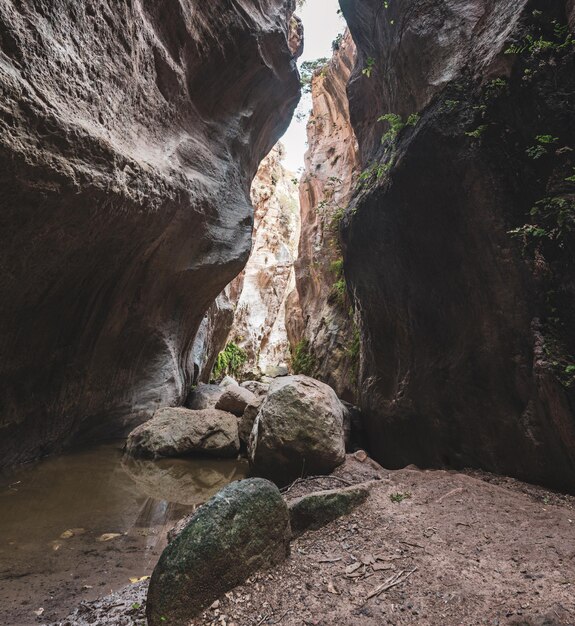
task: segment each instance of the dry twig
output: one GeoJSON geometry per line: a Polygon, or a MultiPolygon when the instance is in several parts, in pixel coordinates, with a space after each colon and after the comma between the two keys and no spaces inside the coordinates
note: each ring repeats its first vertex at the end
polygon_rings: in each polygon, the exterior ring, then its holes
{"type": "Polygon", "coordinates": [[[406,581],[418,568],[414,568],[413,570],[407,571],[403,570],[400,572],[392,576],[379,586],[374,589],[367,595],[366,600],[368,600],[374,597],[379,595],[385,591],[406,581]]]}

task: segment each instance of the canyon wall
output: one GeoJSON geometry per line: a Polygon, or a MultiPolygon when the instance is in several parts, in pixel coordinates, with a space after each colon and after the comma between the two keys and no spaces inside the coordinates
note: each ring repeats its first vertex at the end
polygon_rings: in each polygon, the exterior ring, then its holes
{"type": "Polygon", "coordinates": [[[573,18],[573,2],[512,0],[427,1],[340,0],[359,53],[348,88],[351,118],[359,142],[363,172],[358,189],[344,217],[345,270],[350,294],[356,298],[362,336],[361,401],[372,451],[379,461],[391,468],[413,463],[423,466],[477,467],[575,491],[575,253],[575,52],[567,21],[573,18]]]}
{"type": "Polygon", "coordinates": [[[286,329],[285,302],[294,285],[294,261],[296,256],[300,222],[297,181],[294,174],[286,170],[282,164],[283,148],[279,143],[262,162],[253,183],[251,194],[255,212],[255,220],[252,253],[243,273],[243,285],[237,303],[230,339],[245,351],[247,359],[244,368],[245,376],[253,377],[272,372],[273,368],[287,365],[290,353],[286,329]]]}
{"type": "Polygon", "coordinates": [[[0,466],[27,460],[77,441],[109,437],[148,417],[156,407],[181,403],[193,378],[192,344],[202,318],[222,288],[242,270],[250,252],[253,215],[248,192],[258,165],[288,125],[301,92],[294,56],[301,48],[301,25],[293,18],[294,0],[158,0],[30,1],[6,0],[0,4],[0,389],[0,466]]]}
{"type": "Polygon", "coordinates": [[[300,182],[301,227],[298,258],[296,262],[296,291],[290,295],[287,305],[288,328],[295,370],[314,376],[332,386],[341,398],[354,402],[356,396],[358,355],[357,331],[354,326],[351,305],[346,293],[342,254],[339,236],[339,222],[348,203],[357,178],[358,160],[357,142],[350,122],[346,88],[355,60],[355,47],[350,35],[346,32],[328,64],[314,73],[311,82],[312,109],[307,126],[308,150],[305,156],[305,169],[300,182]]]}

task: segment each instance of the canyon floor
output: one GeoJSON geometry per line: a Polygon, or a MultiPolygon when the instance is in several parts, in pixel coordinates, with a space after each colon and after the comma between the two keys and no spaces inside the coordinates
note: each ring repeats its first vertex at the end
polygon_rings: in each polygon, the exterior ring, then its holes
{"type": "MultiPolygon", "coordinates": [[[[484,625],[546,626],[575,624],[575,497],[566,496],[514,480],[480,472],[424,471],[413,468],[387,472],[369,460],[363,463],[351,457],[331,477],[297,483],[287,494],[288,499],[311,491],[376,479],[369,500],[351,515],[293,541],[290,560],[272,571],[260,573],[229,593],[189,624],[193,626],[331,625],[335,624],[376,626],[406,624],[455,626],[484,625]]],[[[99,601],[83,604],[63,625],[103,624],[112,625],[146,624],[144,614],[146,585],[144,581],[99,601]]]]}

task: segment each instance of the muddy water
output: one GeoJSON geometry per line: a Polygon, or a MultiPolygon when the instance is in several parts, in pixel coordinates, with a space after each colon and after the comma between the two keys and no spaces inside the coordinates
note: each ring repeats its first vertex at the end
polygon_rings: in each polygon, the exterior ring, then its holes
{"type": "Polygon", "coordinates": [[[0,625],[5,626],[24,626],[47,623],[62,618],[81,602],[130,584],[130,580],[149,575],[166,543],[166,534],[175,522],[230,482],[244,477],[247,467],[242,462],[204,459],[147,461],[122,461],[121,444],[108,444],[46,460],[6,475],[0,475],[0,625]]]}

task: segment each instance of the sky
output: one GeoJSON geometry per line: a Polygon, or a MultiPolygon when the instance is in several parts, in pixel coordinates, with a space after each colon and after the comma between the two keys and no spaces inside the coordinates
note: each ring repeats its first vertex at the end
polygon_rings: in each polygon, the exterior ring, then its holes
{"type": "MultiPolygon", "coordinates": [[[[339,6],[338,0],[307,0],[303,8],[297,10],[297,14],[303,20],[305,36],[305,45],[303,54],[298,62],[299,66],[305,60],[314,60],[321,57],[331,57],[332,53],[331,45],[337,34],[345,30],[345,21],[337,13],[339,6]]],[[[306,129],[307,117],[298,122],[295,116],[290,126],[281,140],[286,149],[284,164],[287,169],[295,173],[304,166],[304,155],[307,148],[306,143],[306,129]]],[[[306,112],[311,108],[311,100],[309,96],[304,96],[298,110],[306,112]]]]}

